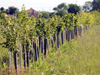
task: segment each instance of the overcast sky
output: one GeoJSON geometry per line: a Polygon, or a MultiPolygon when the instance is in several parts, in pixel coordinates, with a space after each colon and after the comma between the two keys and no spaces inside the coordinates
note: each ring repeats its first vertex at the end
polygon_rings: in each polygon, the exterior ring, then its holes
{"type": "Polygon", "coordinates": [[[55,7],[59,4],[63,2],[67,3],[65,4],[76,3],[81,6],[87,1],[94,1],[92,0],[1,0],[0,3],[0,7],[4,7],[6,9],[10,6],[14,6],[21,10],[22,5],[25,4],[26,9],[32,8],[31,7],[37,11],[40,11],[38,10],[43,11],[52,11],[53,7],[55,7]]]}

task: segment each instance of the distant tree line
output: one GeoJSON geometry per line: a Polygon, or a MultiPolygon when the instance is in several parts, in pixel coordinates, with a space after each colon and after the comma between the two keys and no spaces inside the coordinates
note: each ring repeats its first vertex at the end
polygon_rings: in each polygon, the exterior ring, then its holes
{"type": "MultiPolygon", "coordinates": [[[[75,14],[80,11],[86,12],[90,12],[95,10],[99,10],[100,12],[100,0],[95,0],[91,1],[86,1],[84,5],[82,7],[77,5],[78,4],[69,4],[67,5],[64,3],[59,4],[58,6],[53,8],[53,9],[56,13],[56,15],[58,15],[62,17],[68,12],[69,13],[74,13],[75,14]]],[[[42,12],[44,18],[48,18],[52,16],[51,15],[55,12],[52,13],[48,12],[42,12]]]]}
{"type": "Polygon", "coordinates": [[[1,12],[6,13],[12,15],[12,14],[19,13],[19,9],[17,7],[11,6],[12,7],[8,7],[8,9],[6,9],[3,7],[0,8],[0,13],[3,13],[1,12]]]}
{"type": "MultiPolygon", "coordinates": [[[[41,12],[43,17],[47,19],[52,16],[53,13],[56,12],[56,15],[63,17],[67,12],[70,13],[74,13],[75,14],[80,11],[86,12],[90,12],[95,10],[99,10],[100,12],[100,0],[94,0],[92,1],[86,1],[84,5],[82,7],[77,5],[78,4],[70,4],[66,5],[66,3],[62,3],[58,5],[58,6],[53,8],[54,12],[50,13],[52,12],[41,11],[43,12],[41,12]]],[[[10,6],[12,7],[8,7],[8,9],[6,9],[3,7],[0,8],[0,13],[5,12],[8,14],[12,14],[11,15],[16,13],[20,13],[18,8],[16,7],[10,6]]]]}

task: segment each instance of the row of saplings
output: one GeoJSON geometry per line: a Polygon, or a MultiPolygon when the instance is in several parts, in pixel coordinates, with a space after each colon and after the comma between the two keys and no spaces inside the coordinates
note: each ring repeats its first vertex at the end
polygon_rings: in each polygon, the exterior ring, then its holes
{"type": "MultiPolygon", "coordinates": [[[[21,43],[21,40],[19,45],[21,56],[23,55],[24,63],[24,67],[26,70],[26,66],[29,70],[29,60],[31,60],[33,62],[41,59],[40,58],[42,58],[42,61],[45,57],[46,59],[47,51],[48,50],[52,49],[50,48],[55,48],[56,50],[60,48],[59,47],[63,44],[67,42],[70,42],[72,39],[77,38],[78,34],[80,36],[82,36],[82,31],[84,30],[85,32],[88,28],[88,26],[83,26],[85,27],[76,27],[72,30],[68,31],[66,30],[62,31],[59,35],[58,33],[51,37],[51,39],[43,38],[43,35],[41,40],[41,36],[40,38],[38,35],[37,40],[35,40],[32,44],[33,49],[28,50],[30,49],[28,48],[29,44],[29,41],[28,43],[26,39],[26,44],[21,43]],[[40,57],[41,52],[43,54],[42,57],[40,57]],[[22,49],[22,54],[21,51],[21,47],[22,49]]],[[[14,63],[16,71],[17,73],[17,54],[20,52],[14,51],[14,63]]],[[[12,58],[12,54],[8,55],[11,57],[10,61],[12,58]]],[[[12,49],[10,49],[10,53],[12,53],[12,49]]],[[[20,64],[21,70],[22,68],[22,64],[20,64]]],[[[20,58],[20,61],[22,61],[22,58],[20,58]]]]}
{"type": "MultiPolygon", "coordinates": [[[[22,61],[24,58],[24,67],[26,70],[26,67],[29,68],[29,60],[32,60],[32,62],[46,58],[47,52],[47,50],[51,50],[51,48],[55,48],[56,50],[63,44],[67,41],[69,42],[72,38],[73,40],[75,36],[77,37],[78,33],[81,37],[83,29],[84,31],[88,29],[88,25],[92,23],[90,18],[85,18],[85,19],[82,17],[83,20],[86,20],[84,21],[82,21],[76,17],[75,16],[74,14],[68,14],[68,13],[62,18],[59,17],[54,14],[51,19],[46,19],[42,18],[42,17],[41,13],[38,18],[34,18],[32,15],[32,17],[28,17],[28,15],[24,8],[23,8],[17,20],[16,17],[12,18],[8,17],[6,14],[2,14],[1,17],[0,24],[2,29],[1,30],[6,39],[7,43],[7,47],[9,48],[9,68],[11,71],[12,59],[12,51],[14,54],[14,65],[17,73],[17,55],[19,56],[20,69],[22,69],[22,61]],[[83,26],[79,24],[86,24],[86,26],[83,26]],[[42,55],[42,56],[39,55],[43,54],[42,55]],[[82,23],[83,22],[85,23],[82,23]]],[[[81,18],[82,15],[80,15],[81,18]]]]}

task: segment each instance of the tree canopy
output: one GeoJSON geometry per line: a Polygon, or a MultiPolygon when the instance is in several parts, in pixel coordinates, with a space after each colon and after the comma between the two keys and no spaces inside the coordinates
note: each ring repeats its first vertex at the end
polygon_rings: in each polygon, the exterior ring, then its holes
{"type": "Polygon", "coordinates": [[[83,9],[82,10],[86,12],[87,10],[88,12],[92,10],[93,6],[92,1],[86,1],[84,5],[83,4],[83,9]]]}
{"type": "Polygon", "coordinates": [[[69,5],[68,12],[71,13],[75,13],[75,14],[81,10],[79,6],[75,4],[69,4],[68,7],[69,5]]]}
{"type": "Polygon", "coordinates": [[[59,4],[57,7],[55,7],[52,9],[58,13],[56,14],[61,16],[61,17],[65,15],[67,12],[68,6],[64,3],[59,4]]]}
{"type": "Polygon", "coordinates": [[[16,7],[12,7],[14,6],[8,8],[9,12],[9,14],[13,14],[18,13],[18,8],[16,7]]]}
{"type": "Polygon", "coordinates": [[[49,12],[42,12],[42,17],[48,19],[49,17],[49,12]]]}
{"type": "Polygon", "coordinates": [[[100,0],[93,0],[93,10],[99,10],[100,12],[100,0]]]}
{"type": "Polygon", "coordinates": [[[4,7],[1,7],[0,10],[3,11],[4,9],[4,7]]]}

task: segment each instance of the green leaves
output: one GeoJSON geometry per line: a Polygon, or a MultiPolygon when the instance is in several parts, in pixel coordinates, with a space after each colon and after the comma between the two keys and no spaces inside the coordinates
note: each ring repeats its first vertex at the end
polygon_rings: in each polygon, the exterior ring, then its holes
{"type": "Polygon", "coordinates": [[[64,20],[63,21],[65,22],[65,26],[68,31],[73,29],[75,25],[76,21],[76,19],[74,15],[75,14],[71,14],[67,13],[64,17],[64,20]]]}
{"type": "Polygon", "coordinates": [[[65,23],[64,23],[62,18],[60,17],[58,17],[58,24],[56,28],[57,30],[58,35],[61,31],[63,31],[65,27],[65,23]]]}
{"type": "MultiPolygon", "coordinates": [[[[64,17],[57,16],[56,13],[53,14],[51,18],[48,19],[42,18],[42,14],[40,13],[39,12],[39,16],[40,17],[36,18],[33,16],[29,17],[29,16],[26,10],[25,11],[25,7],[23,4],[22,10],[20,14],[18,14],[18,20],[15,15],[14,19],[8,16],[6,15],[8,14],[2,13],[2,15],[0,15],[0,25],[3,36],[5,36],[6,40],[8,45],[12,46],[12,48],[18,47],[18,39],[21,39],[22,41],[22,43],[27,44],[28,48],[27,46],[28,50],[29,50],[31,46],[31,42],[32,38],[34,42],[34,40],[37,40],[36,36],[42,37],[43,34],[44,38],[50,38],[50,36],[52,36],[57,32],[58,34],[65,29],[68,31],[72,30],[75,26],[76,27],[84,25],[91,25],[100,23],[99,19],[100,15],[98,11],[96,11],[89,13],[85,12],[81,12],[77,13],[77,15],[67,13],[64,17]]],[[[61,8],[63,7],[58,7],[61,8]]]]}
{"type": "Polygon", "coordinates": [[[88,25],[88,26],[92,26],[94,24],[98,24],[100,21],[98,21],[99,19],[98,18],[100,17],[100,13],[99,15],[98,11],[92,11],[91,13],[83,12],[81,12],[77,13],[76,17],[77,19],[77,23],[76,21],[77,25],[77,26],[88,25]]]}

